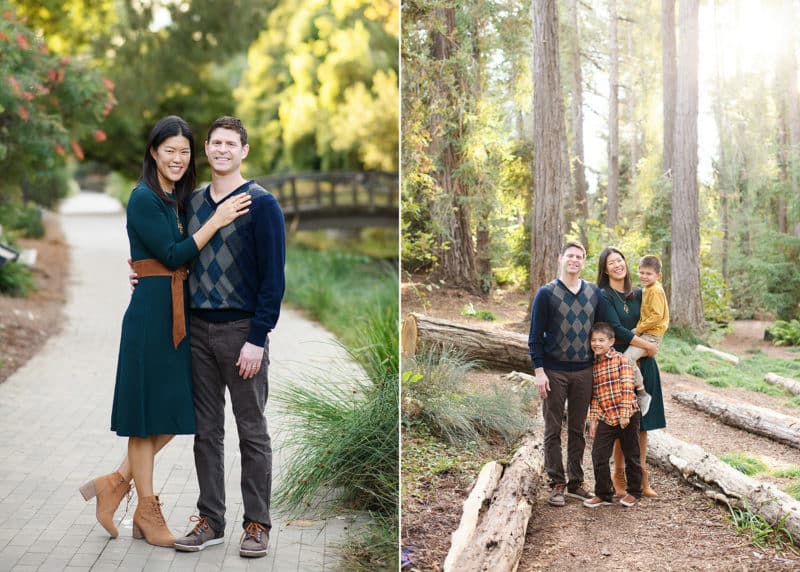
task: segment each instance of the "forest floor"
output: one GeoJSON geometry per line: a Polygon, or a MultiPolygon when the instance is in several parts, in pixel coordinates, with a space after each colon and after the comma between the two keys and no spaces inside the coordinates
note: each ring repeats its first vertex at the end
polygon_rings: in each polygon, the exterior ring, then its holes
{"type": "MultiPolygon", "coordinates": [[[[643,500],[631,510],[617,505],[590,510],[571,498],[562,509],[547,505],[548,489],[542,486],[529,525],[519,571],[614,570],[800,570],[800,556],[789,551],[755,547],[747,536],[737,533],[724,506],[716,504],[676,475],[651,466],[649,472],[652,485],[659,497],[643,500]]],[[[715,455],[743,453],[763,459],[769,466],[796,466],[799,458],[797,450],[718,422],[670,399],[674,391],[700,391],[725,398],[763,406],[796,417],[799,410],[786,405],[787,399],[735,388],[716,388],[693,376],[661,373],[668,434],[699,445],[715,455]]],[[[449,470],[446,475],[432,474],[430,492],[424,483],[407,481],[407,460],[404,452],[402,542],[411,560],[410,570],[439,570],[449,547],[449,534],[457,528],[463,503],[478,472],[449,470]]],[[[429,289],[422,283],[405,282],[402,287],[403,315],[413,311],[435,317],[471,323],[475,325],[527,333],[527,293],[516,291],[497,291],[485,299],[455,290],[429,289]],[[477,310],[490,310],[497,320],[483,321],[462,315],[463,308],[470,304],[477,310]]],[[[763,341],[763,332],[768,322],[740,321],[714,347],[743,356],[760,350],[777,359],[799,359],[800,353],[784,348],[776,348],[763,341]]],[[[483,370],[469,374],[470,385],[503,386],[502,371],[483,370]]],[[[584,467],[590,488],[594,486],[591,465],[591,440],[587,438],[584,467]]],[[[493,457],[508,459],[513,450],[498,451],[496,446],[487,452],[485,462],[493,457]]],[[[416,439],[413,433],[403,436],[403,447],[412,448],[416,439]]],[[[784,487],[788,481],[766,477],[784,487]]]]}
{"type": "Polygon", "coordinates": [[[46,234],[42,239],[19,239],[19,246],[26,249],[33,248],[37,250],[37,257],[33,272],[36,290],[26,298],[12,297],[0,294],[0,382],[5,380],[39,351],[48,338],[60,330],[63,318],[63,308],[66,301],[66,289],[69,267],[69,251],[54,214],[45,212],[44,219],[46,234]]]}

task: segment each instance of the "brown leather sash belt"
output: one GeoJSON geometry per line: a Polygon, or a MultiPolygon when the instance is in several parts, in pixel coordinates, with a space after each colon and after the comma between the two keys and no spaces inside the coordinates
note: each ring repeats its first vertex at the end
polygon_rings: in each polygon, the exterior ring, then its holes
{"type": "Polygon", "coordinates": [[[173,342],[176,349],[186,335],[185,314],[183,291],[184,280],[188,277],[188,271],[186,267],[182,267],[175,270],[170,270],[157,259],[145,259],[134,261],[132,265],[135,273],[141,278],[152,276],[171,276],[172,313],[173,329],[173,342]]]}

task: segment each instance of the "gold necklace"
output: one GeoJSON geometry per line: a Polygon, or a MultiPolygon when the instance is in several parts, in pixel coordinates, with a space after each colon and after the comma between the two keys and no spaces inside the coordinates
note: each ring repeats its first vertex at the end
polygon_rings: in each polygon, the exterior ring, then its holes
{"type": "Polygon", "coordinates": [[[612,292],[613,292],[623,305],[623,309],[626,314],[628,314],[629,310],[626,299],[614,288],[610,286],[609,286],[612,292]]]}
{"type": "Polygon", "coordinates": [[[184,228],[179,216],[177,205],[174,208],[174,210],[176,218],[177,227],[181,235],[185,234],[184,233],[184,228]]]}

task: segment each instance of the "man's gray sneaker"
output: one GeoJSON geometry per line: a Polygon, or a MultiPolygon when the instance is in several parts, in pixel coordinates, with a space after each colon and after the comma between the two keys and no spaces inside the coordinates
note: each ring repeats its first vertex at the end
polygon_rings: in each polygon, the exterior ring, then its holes
{"type": "Polygon", "coordinates": [[[200,551],[209,546],[224,543],[224,533],[217,534],[210,525],[205,517],[194,515],[190,517],[190,521],[197,523],[191,531],[186,535],[176,540],[174,547],[177,551],[194,552],[200,551]]]}
{"type": "Polygon", "coordinates": [[[269,534],[266,528],[257,522],[249,522],[245,528],[240,543],[240,556],[245,557],[250,557],[254,558],[266,556],[268,547],[269,538],[269,534]]]}
{"type": "Polygon", "coordinates": [[[548,499],[548,503],[553,506],[561,507],[565,505],[564,492],[566,488],[566,484],[560,483],[553,486],[550,498],[548,499]]]}

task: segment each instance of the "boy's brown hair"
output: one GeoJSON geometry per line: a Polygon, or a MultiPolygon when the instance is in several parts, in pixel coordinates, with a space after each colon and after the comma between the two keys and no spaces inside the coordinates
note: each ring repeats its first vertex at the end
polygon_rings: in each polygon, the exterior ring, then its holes
{"type": "Polygon", "coordinates": [[[599,333],[604,334],[610,339],[615,339],[615,335],[613,327],[609,323],[605,322],[598,322],[593,325],[591,329],[591,333],[599,333]]]}
{"type": "Polygon", "coordinates": [[[641,258],[639,262],[639,267],[645,267],[653,269],[657,273],[661,273],[661,261],[657,256],[653,255],[646,255],[641,258]]]}

